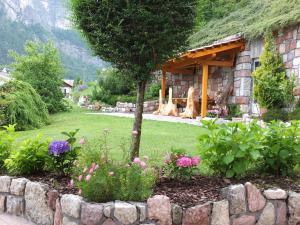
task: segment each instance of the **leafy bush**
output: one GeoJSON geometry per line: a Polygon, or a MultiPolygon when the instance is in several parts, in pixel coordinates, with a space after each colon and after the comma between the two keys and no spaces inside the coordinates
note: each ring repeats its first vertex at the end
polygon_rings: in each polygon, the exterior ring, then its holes
{"type": "Polygon", "coordinates": [[[20,175],[37,174],[44,171],[44,167],[48,157],[48,153],[47,149],[48,149],[49,140],[42,141],[41,136],[39,135],[34,139],[30,140],[30,139],[23,141],[18,148],[14,149],[11,153],[9,157],[5,161],[5,166],[10,174],[15,175],[20,175]]]}
{"type": "Polygon", "coordinates": [[[9,156],[11,152],[14,148],[14,142],[16,138],[15,131],[15,125],[9,125],[2,127],[6,130],[0,130],[0,171],[1,171],[5,170],[4,166],[4,162],[9,156]]]}
{"type": "Polygon", "coordinates": [[[161,89],[161,85],[157,83],[152,83],[149,87],[145,94],[145,98],[147,99],[151,99],[159,97],[159,90],[161,89]]]}
{"type": "Polygon", "coordinates": [[[68,132],[63,132],[61,133],[68,137],[69,138],[65,141],[52,141],[49,146],[48,148],[49,152],[49,158],[46,165],[47,169],[48,170],[55,173],[59,175],[63,175],[70,174],[72,170],[75,160],[77,159],[80,148],[80,147],[76,145],[76,137],[75,137],[79,130],[79,129],[74,130],[76,131],[68,132]]]}
{"type": "Polygon", "coordinates": [[[16,124],[16,130],[25,130],[37,128],[41,127],[48,123],[48,113],[47,108],[45,104],[41,98],[31,86],[30,84],[20,81],[14,80],[3,84],[5,85],[0,86],[0,108],[4,116],[4,118],[0,121],[0,125],[16,124]]]}
{"type": "Polygon", "coordinates": [[[273,108],[275,109],[268,109],[268,111],[262,115],[263,120],[266,122],[270,122],[274,120],[288,121],[286,120],[290,119],[288,117],[288,113],[283,109],[273,108]]]}
{"type": "Polygon", "coordinates": [[[240,109],[240,106],[236,104],[229,104],[228,107],[228,118],[231,119],[233,117],[241,117],[242,115],[242,113],[240,109]]]}
{"type": "Polygon", "coordinates": [[[299,165],[300,161],[300,122],[294,122],[289,126],[281,122],[271,122],[268,126],[264,131],[263,136],[264,137],[262,143],[263,147],[261,151],[263,158],[263,163],[261,169],[263,172],[276,175],[282,175],[284,176],[289,175],[293,175],[294,170],[297,165],[299,165]]]}
{"type": "Polygon", "coordinates": [[[215,174],[219,174],[228,177],[240,177],[245,175],[257,164],[257,160],[262,157],[260,151],[263,147],[261,143],[261,128],[254,122],[248,125],[241,123],[216,124],[215,121],[202,121],[203,125],[207,130],[209,132],[202,134],[199,138],[199,150],[202,157],[203,161],[215,174]]]}
{"type": "Polygon", "coordinates": [[[107,134],[105,134],[103,139],[91,142],[87,141],[84,145],[75,168],[73,179],[76,185],[80,190],[81,194],[90,201],[101,202],[105,202],[115,200],[124,200],[139,201],[147,199],[152,194],[152,190],[155,182],[155,174],[153,170],[147,166],[146,162],[136,158],[133,163],[129,161],[127,154],[124,154],[124,159],[119,162],[115,162],[108,158],[108,152],[109,150],[107,140],[107,134]]]}
{"type": "Polygon", "coordinates": [[[285,68],[282,61],[282,57],[277,52],[273,42],[272,34],[266,35],[264,46],[264,50],[260,58],[261,66],[256,69],[253,73],[254,79],[254,96],[260,106],[264,107],[268,109],[277,108],[281,108],[289,104],[293,101],[293,97],[294,79],[290,79],[287,77],[285,68]]]}
{"type": "Polygon", "coordinates": [[[186,151],[182,149],[172,149],[170,154],[167,154],[165,160],[165,165],[163,171],[164,171],[164,175],[173,179],[185,180],[189,180],[191,179],[193,174],[198,170],[197,167],[199,165],[200,161],[200,157],[196,156],[192,157],[186,154],[186,151]]]}
{"type": "Polygon", "coordinates": [[[296,107],[293,111],[289,113],[288,118],[289,116],[289,120],[300,120],[300,107],[296,107]]]}
{"type": "Polygon", "coordinates": [[[25,55],[20,55],[16,52],[11,52],[10,54],[14,60],[14,62],[12,65],[13,71],[12,75],[17,79],[22,81],[27,82],[32,86],[41,97],[44,102],[46,103],[48,111],[51,113],[55,113],[59,111],[65,111],[64,105],[62,101],[63,99],[63,95],[61,90],[62,80],[64,73],[64,69],[58,51],[51,42],[45,44],[40,42],[34,42],[30,41],[25,44],[24,51],[25,49],[25,55]]]}

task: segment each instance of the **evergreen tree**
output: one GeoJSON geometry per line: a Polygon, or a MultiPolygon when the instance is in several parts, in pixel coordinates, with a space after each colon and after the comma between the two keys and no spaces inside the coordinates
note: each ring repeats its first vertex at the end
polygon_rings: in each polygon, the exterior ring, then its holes
{"type": "Polygon", "coordinates": [[[254,80],[254,97],[260,106],[264,107],[268,109],[277,108],[281,108],[285,106],[293,101],[293,96],[292,92],[294,85],[294,78],[289,78],[287,77],[285,68],[282,61],[282,58],[277,51],[275,47],[273,38],[272,34],[268,34],[265,39],[264,50],[260,58],[261,65],[253,72],[254,80]]]}
{"type": "Polygon", "coordinates": [[[54,113],[65,110],[65,107],[63,103],[63,95],[61,90],[63,74],[64,74],[64,69],[60,60],[60,57],[58,52],[51,42],[45,44],[38,42],[30,42],[25,43],[25,55],[20,55],[13,51],[9,54],[14,58],[14,62],[12,65],[13,71],[12,75],[18,80],[24,81],[30,84],[37,92],[41,96],[42,100],[46,103],[49,113],[54,113]]]}
{"type": "Polygon", "coordinates": [[[183,49],[182,46],[186,44],[186,40],[189,36],[193,28],[196,11],[196,6],[197,0],[164,0],[148,1],[126,0],[71,0],[71,6],[75,23],[83,32],[94,52],[104,60],[110,62],[125,75],[129,76],[132,81],[136,82],[137,92],[137,100],[134,125],[133,124],[131,157],[139,156],[139,149],[141,133],[143,106],[146,83],[150,80],[152,72],[160,65],[183,49]]]}

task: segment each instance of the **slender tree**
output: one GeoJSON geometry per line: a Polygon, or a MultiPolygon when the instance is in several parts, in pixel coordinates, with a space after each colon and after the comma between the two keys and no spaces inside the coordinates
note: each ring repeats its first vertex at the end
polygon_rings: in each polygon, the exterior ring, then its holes
{"type": "Polygon", "coordinates": [[[103,59],[110,62],[127,76],[136,82],[137,92],[137,100],[134,124],[132,134],[132,148],[131,154],[132,158],[139,155],[139,149],[141,133],[143,106],[146,83],[151,79],[151,73],[161,64],[174,55],[183,50],[183,46],[186,46],[187,39],[193,29],[197,0],[110,0],[71,0],[71,6],[73,13],[74,22],[81,31],[88,41],[95,54],[99,56],[103,59]]]}

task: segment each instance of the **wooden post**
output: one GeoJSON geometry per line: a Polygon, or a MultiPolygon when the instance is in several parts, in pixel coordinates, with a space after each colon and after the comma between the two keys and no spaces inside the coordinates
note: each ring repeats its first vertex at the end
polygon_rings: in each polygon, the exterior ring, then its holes
{"type": "Polygon", "coordinates": [[[208,80],[208,66],[207,64],[203,64],[202,77],[202,91],[201,108],[201,118],[204,118],[206,116],[207,108],[207,96],[208,80]]]}
{"type": "Polygon", "coordinates": [[[162,72],[161,88],[162,95],[162,99],[165,99],[166,91],[166,72],[164,69],[162,72]]]}

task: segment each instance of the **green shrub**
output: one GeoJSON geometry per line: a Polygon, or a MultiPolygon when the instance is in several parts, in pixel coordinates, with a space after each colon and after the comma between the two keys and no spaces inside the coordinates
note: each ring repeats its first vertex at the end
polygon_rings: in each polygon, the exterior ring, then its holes
{"type": "Polygon", "coordinates": [[[14,80],[3,84],[5,85],[0,86],[0,107],[3,114],[4,119],[0,120],[0,125],[16,124],[16,130],[25,130],[37,128],[41,127],[48,123],[48,113],[47,108],[45,104],[41,98],[31,86],[30,84],[20,81],[14,80]]]}
{"type": "Polygon", "coordinates": [[[268,109],[276,108],[280,108],[284,107],[289,104],[293,101],[293,95],[294,79],[289,79],[286,74],[286,70],[282,61],[282,57],[277,53],[272,36],[272,34],[268,34],[265,39],[264,50],[260,58],[261,65],[253,72],[254,82],[254,96],[260,106],[264,107],[268,109]]]}
{"type": "Polygon", "coordinates": [[[300,164],[300,122],[292,122],[290,127],[280,121],[270,123],[264,131],[263,136],[264,137],[262,143],[263,147],[261,153],[263,156],[263,163],[261,169],[264,172],[269,174],[286,176],[287,175],[293,175],[295,167],[300,164]]]}
{"type": "Polygon", "coordinates": [[[40,173],[44,171],[45,164],[48,158],[48,148],[49,140],[42,141],[40,134],[36,138],[23,141],[18,147],[12,151],[8,159],[5,160],[5,166],[8,171],[10,175],[21,175],[36,174],[40,173]]]}
{"type": "Polygon", "coordinates": [[[82,192],[82,196],[90,201],[101,202],[114,201],[112,200],[137,201],[145,200],[152,194],[152,190],[155,182],[155,174],[153,169],[147,167],[146,162],[144,162],[139,159],[135,159],[135,162],[129,162],[127,154],[124,155],[124,159],[119,162],[112,161],[108,156],[108,152],[109,150],[107,140],[107,134],[105,134],[103,139],[95,141],[89,142],[88,141],[84,144],[74,171],[73,179],[76,185],[82,192]]]}
{"type": "Polygon", "coordinates": [[[157,83],[152,83],[149,87],[145,94],[145,98],[147,99],[151,99],[158,98],[159,96],[159,90],[161,89],[161,85],[157,83]]]}
{"type": "Polygon", "coordinates": [[[236,104],[229,104],[228,107],[228,118],[231,119],[233,118],[231,117],[241,117],[242,115],[242,113],[240,109],[240,106],[236,104]]]}
{"type": "Polygon", "coordinates": [[[300,120],[300,107],[295,108],[292,112],[290,112],[288,116],[289,118],[289,120],[300,120]]]}
{"type": "Polygon", "coordinates": [[[274,120],[277,121],[277,120],[286,121],[288,120],[288,113],[283,109],[274,108],[272,109],[267,109],[269,110],[265,113],[264,113],[262,117],[265,122],[270,122],[274,120]]]}
{"type": "Polygon", "coordinates": [[[4,162],[9,156],[11,152],[14,148],[14,142],[16,138],[15,129],[15,125],[9,125],[2,127],[6,130],[0,130],[0,171],[1,171],[5,170],[4,163],[4,162]]]}
{"type": "Polygon", "coordinates": [[[209,132],[202,134],[199,138],[199,151],[204,163],[211,169],[213,173],[228,177],[240,177],[245,175],[253,169],[257,163],[257,160],[262,157],[260,151],[262,149],[261,140],[262,137],[261,132],[261,128],[254,122],[248,125],[241,123],[216,124],[215,121],[202,121],[203,125],[207,130],[209,132]]]}

